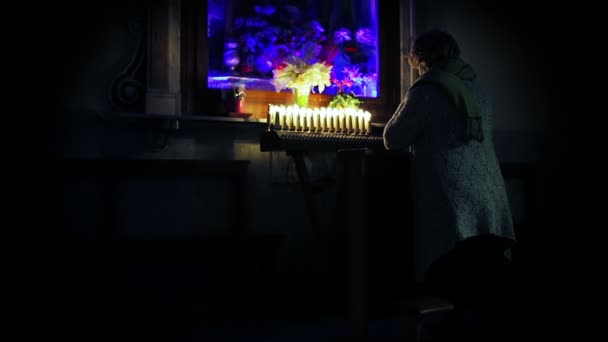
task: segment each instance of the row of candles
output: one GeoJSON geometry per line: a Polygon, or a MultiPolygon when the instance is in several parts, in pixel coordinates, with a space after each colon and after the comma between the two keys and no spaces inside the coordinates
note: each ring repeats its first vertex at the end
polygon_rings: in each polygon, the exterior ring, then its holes
{"type": "Polygon", "coordinates": [[[300,107],[296,105],[287,106],[270,104],[268,114],[267,122],[270,129],[275,130],[286,130],[310,132],[325,132],[344,133],[367,134],[371,134],[371,113],[360,109],[347,108],[343,109],[337,108],[314,108],[300,107]]]}

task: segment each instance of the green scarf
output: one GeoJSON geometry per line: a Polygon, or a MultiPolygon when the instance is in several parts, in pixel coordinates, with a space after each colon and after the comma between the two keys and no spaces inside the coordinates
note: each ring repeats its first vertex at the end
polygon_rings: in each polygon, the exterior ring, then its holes
{"type": "Polygon", "coordinates": [[[462,81],[471,81],[476,78],[476,74],[472,67],[460,59],[450,59],[445,63],[433,67],[425,73],[411,86],[410,90],[421,84],[434,84],[439,86],[446,91],[448,95],[459,111],[463,114],[466,121],[464,138],[466,142],[471,139],[475,139],[481,142],[484,138],[481,121],[481,112],[469,88],[462,81]]]}

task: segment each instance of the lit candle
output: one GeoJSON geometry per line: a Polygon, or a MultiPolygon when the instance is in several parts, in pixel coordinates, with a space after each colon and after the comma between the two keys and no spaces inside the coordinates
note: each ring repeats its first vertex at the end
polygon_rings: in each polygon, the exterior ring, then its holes
{"type": "Polygon", "coordinates": [[[316,131],[320,125],[319,122],[320,114],[320,110],[317,108],[316,107],[313,113],[312,131],[316,131]]]}
{"type": "Polygon", "coordinates": [[[353,112],[351,113],[352,129],[353,133],[358,133],[359,131],[358,123],[358,119],[357,112],[353,112]]]}
{"type": "Polygon", "coordinates": [[[292,107],[291,125],[291,129],[294,130],[296,129],[297,121],[298,117],[298,113],[299,107],[296,105],[292,107]]]}
{"type": "Polygon", "coordinates": [[[292,126],[292,122],[293,108],[292,106],[289,106],[286,111],[286,130],[291,130],[292,126]]]}
{"type": "Polygon", "coordinates": [[[303,132],[305,130],[306,122],[306,116],[309,109],[305,108],[301,108],[303,109],[300,109],[299,118],[300,116],[300,128],[303,132]]]}
{"type": "Polygon", "coordinates": [[[344,113],[345,117],[345,125],[346,133],[351,133],[352,129],[351,115],[351,111],[350,110],[346,110],[344,113]]]}
{"type": "Polygon", "coordinates": [[[358,125],[359,132],[360,134],[364,134],[365,129],[364,120],[364,116],[363,111],[359,109],[357,113],[358,125]]]}
{"type": "Polygon", "coordinates": [[[281,108],[277,106],[275,106],[275,109],[273,113],[272,114],[272,123],[275,128],[280,127],[280,114],[281,108]]]}
{"type": "Polygon", "coordinates": [[[275,111],[273,114],[273,123],[275,127],[275,129],[280,129],[280,115],[282,108],[282,106],[275,106],[275,111]]]}
{"type": "Polygon", "coordinates": [[[320,125],[317,130],[323,132],[325,130],[326,120],[326,110],[323,106],[323,108],[321,108],[320,117],[320,125]]]}
{"type": "Polygon", "coordinates": [[[312,126],[313,110],[309,108],[306,113],[306,129],[307,131],[311,131],[312,130],[312,126]]]}
{"type": "Polygon", "coordinates": [[[292,125],[296,131],[299,130],[300,126],[299,115],[300,108],[296,106],[294,109],[292,117],[292,125]]]}
{"type": "Polygon", "coordinates": [[[332,125],[334,132],[339,132],[339,124],[338,120],[339,110],[335,109],[334,108],[332,119],[332,125]]]}
{"type": "Polygon", "coordinates": [[[287,109],[283,106],[281,106],[281,111],[279,112],[279,116],[280,120],[279,121],[281,128],[282,129],[287,129],[285,122],[287,119],[287,112],[286,114],[287,109]]]}
{"type": "Polygon", "coordinates": [[[333,118],[334,114],[332,109],[328,109],[326,116],[326,127],[328,132],[331,132],[333,127],[333,118]]]}
{"type": "Polygon", "coordinates": [[[365,116],[365,120],[366,134],[371,134],[371,113],[366,111],[364,114],[365,116]]]}
{"type": "Polygon", "coordinates": [[[273,117],[275,109],[275,106],[271,104],[269,104],[269,107],[267,115],[267,123],[269,127],[272,127],[273,125],[273,117]]]}
{"type": "Polygon", "coordinates": [[[338,123],[339,131],[341,132],[345,132],[345,115],[341,110],[338,114],[338,123]]]}

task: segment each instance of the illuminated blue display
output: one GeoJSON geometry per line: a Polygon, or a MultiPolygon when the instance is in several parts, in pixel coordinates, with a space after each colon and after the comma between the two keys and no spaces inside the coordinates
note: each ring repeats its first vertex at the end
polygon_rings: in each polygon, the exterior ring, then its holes
{"type": "Polygon", "coordinates": [[[229,88],[236,82],[247,84],[248,89],[274,90],[270,82],[273,76],[272,70],[279,68],[286,59],[295,56],[305,60],[309,63],[321,62],[332,65],[331,87],[327,87],[323,93],[333,95],[341,91],[367,97],[378,97],[378,79],[377,0],[310,0],[306,1],[264,0],[208,0],[208,39],[209,45],[208,88],[229,88]]]}

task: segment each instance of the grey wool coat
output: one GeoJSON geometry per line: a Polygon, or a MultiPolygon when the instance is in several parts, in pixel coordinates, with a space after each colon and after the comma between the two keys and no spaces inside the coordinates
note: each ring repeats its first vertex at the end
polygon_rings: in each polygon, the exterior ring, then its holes
{"type": "Polygon", "coordinates": [[[414,232],[414,254],[416,277],[420,281],[431,263],[454,247],[457,242],[469,237],[482,234],[493,234],[514,239],[513,221],[504,182],[494,148],[492,137],[492,115],[489,101],[476,81],[465,81],[465,85],[471,90],[481,111],[483,132],[485,139],[481,142],[474,140],[463,142],[465,120],[448,96],[437,85],[427,84],[412,88],[384,128],[384,146],[390,150],[403,150],[412,146],[415,153],[412,163],[412,186],[416,213],[414,232]]]}

